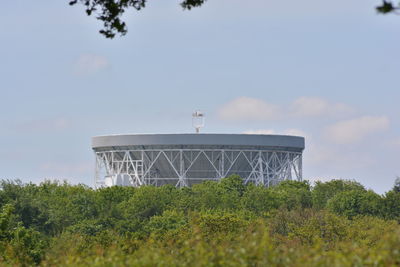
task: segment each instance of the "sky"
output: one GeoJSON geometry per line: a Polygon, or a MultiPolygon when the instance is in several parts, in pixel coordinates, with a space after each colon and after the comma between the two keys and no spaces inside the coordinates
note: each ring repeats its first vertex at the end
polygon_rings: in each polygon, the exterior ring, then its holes
{"type": "Polygon", "coordinates": [[[91,147],[91,136],[130,133],[194,133],[191,122],[191,113],[198,109],[206,113],[205,133],[241,133],[302,135],[306,137],[306,148],[303,155],[303,177],[311,182],[338,179],[355,180],[381,194],[391,189],[397,176],[400,176],[400,94],[398,48],[400,41],[400,17],[395,15],[378,15],[374,9],[379,0],[330,1],[208,0],[202,7],[185,12],[179,5],[179,1],[154,0],[149,2],[146,8],[139,12],[131,10],[124,17],[128,26],[128,35],[109,40],[97,33],[102,24],[94,18],[86,16],[83,6],[69,6],[67,1],[44,0],[40,1],[13,0],[0,2],[0,179],[19,179],[25,182],[39,183],[47,179],[66,180],[72,184],[82,183],[94,186],[94,157],[91,147]]]}

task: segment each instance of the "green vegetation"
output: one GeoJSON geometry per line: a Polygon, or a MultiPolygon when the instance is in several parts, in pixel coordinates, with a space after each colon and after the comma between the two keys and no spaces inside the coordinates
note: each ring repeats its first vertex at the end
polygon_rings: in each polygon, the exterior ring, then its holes
{"type": "Polygon", "coordinates": [[[82,185],[74,186],[66,184],[47,182],[40,185],[22,184],[17,181],[2,181],[0,193],[0,265],[17,266],[39,265],[50,266],[241,266],[400,266],[400,182],[396,181],[392,190],[383,195],[378,195],[354,181],[335,180],[328,182],[317,182],[313,187],[307,182],[286,181],[270,189],[252,185],[243,186],[241,177],[232,176],[217,182],[208,181],[189,188],[178,189],[171,186],[154,187],[146,186],[138,188],[126,187],[114,187],[95,190],[82,185]]]}
{"type": "MultiPolygon", "coordinates": [[[[134,10],[139,11],[146,7],[148,0],[68,0],[70,5],[82,4],[84,6],[86,14],[89,16],[93,15],[103,23],[103,29],[98,32],[107,38],[114,38],[116,34],[125,35],[127,32],[127,27],[123,17],[126,11],[134,10]]],[[[379,0],[380,4],[376,7],[376,11],[381,14],[395,13],[396,15],[400,8],[400,4],[390,0],[379,0]]],[[[199,7],[205,4],[206,0],[181,0],[180,3],[181,7],[185,10],[190,10],[193,8],[199,7]]],[[[243,2],[244,6],[248,3],[243,2]]]]}

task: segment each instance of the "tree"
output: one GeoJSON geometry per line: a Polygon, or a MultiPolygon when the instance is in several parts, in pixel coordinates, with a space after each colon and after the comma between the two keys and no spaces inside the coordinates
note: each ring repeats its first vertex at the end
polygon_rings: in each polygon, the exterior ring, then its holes
{"type": "Polygon", "coordinates": [[[279,194],[275,191],[270,189],[263,186],[257,186],[253,184],[246,185],[246,190],[241,199],[241,203],[243,208],[252,212],[258,215],[261,215],[279,207],[279,194]]]}
{"type": "Polygon", "coordinates": [[[400,177],[397,177],[396,179],[392,190],[386,193],[384,198],[383,199],[383,213],[385,218],[392,219],[398,219],[400,222],[400,177]]]}
{"type": "Polygon", "coordinates": [[[176,188],[170,185],[165,185],[161,187],[147,186],[143,186],[137,189],[135,193],[127,200],[120,203],[119,206],[123,211],[125,218],[130,219],[134,219],[145,220],[155,215],[161,215],[173,202],[176,195],[175,193],[177,190],[176,188]]]}
{"type": "Polygon", "coordinates": [[[245,191],[246,190],[246,186],[245,186],[242,178],[238,175],[231,175],[231,176],[223,178],[220,180],[219,185],[225,192],[237,194],[236,195],[239,197],[241,197],[245,191]]]}
{"type": "Polygon", "coordinates": [[[337,194],[344,191],[356,190],[365,191],[365,188],[359,183],[354,181],[344,180],[330,180],[332,181],[325,182],[317,181],[312,191],[312,197],[313,207],[319,209],[324,209],[329,199],[333,198],[337,194]]]}
{"type": "Polygon", "coordinates": [[[372,191],[350,190],[352,191],[344,191],[336,195],[328,201],[327,208],[331,211],[337,214],[346,216],[351,219],[356,216],[361,215],[378,216],[382,214],[382,197],[372,191]]]}
{"type": "MultiPolygon", "coordinates": [[[[70,0],[69,5],[74,5],[80,3],[84,5],[88,16],[95,14],[97,19],[103,22],[104,29],[98,31],[107,38],[114,38],[116,34],[125,35],[127,31],[126,23],[121,18],[124,13],[129,9],[132,8],[138,11],[146,7],[147,0],[70,0]]],[[[382,4],[376,7],[377,11],[382,14],[393,13],[400,9],[400,4],[397,6],[390,1],[383,0],[382,4]]],[[[189,10],[195,7],[198,7],[204,4],[207,0],[183,0],[180,4],[184,9],[189,10]]]]}
{"type": "Polygon", "coordinates": [[[175,231],[182,227],[184,227],[187,223],[187,219],[183,213],[175,210],[166,210],[162,214],[151,217],[149,221],[145,227],[146,232],[151,233],[157,237],[163,237],[167,232],[171,231],[175,231]]]}
{"type": "Polygon", "coordinates": [[[271,188],[277,195],[280,203],[279,205],[286,208],[290,210],[298,208],[308,208],[312,206],[312,199],[310,187],[308,181],[302,181],[304,182],[286,180],[271,188]]]}
{"type": "Polygon", "coordinates": [[[383,201],[383,209],[384,217],[390,219],[398,219],[400,222],[400,192],[397,192],[393,190],[386,193],[384,198],[383,201]]]}
{"type": "Polygon", "coordinates": [[[400,193],[400,177],[397,177],[394,184],[393,189],[394,192],[400,193]]]}
{"type": "Polygon", "coordinates": [[[245,186],[243,184],[243,179],[236,175],[231,175],[231,176],[224,178],[219,181],[206,181],[200,184],[196,184],[192,186],[192,196],[191,198],[192,208],[199,210],[218,209],[226,210],[233,209],[237,209],[240,204],[240,199],[243,194],[245,190],[245,186]]]}

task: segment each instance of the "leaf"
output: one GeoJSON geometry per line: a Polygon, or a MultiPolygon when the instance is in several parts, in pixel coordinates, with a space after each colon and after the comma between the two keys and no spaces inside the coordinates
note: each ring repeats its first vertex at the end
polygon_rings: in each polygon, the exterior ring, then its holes
{"type": "Polygon", "coordinates": [[[384,0],[381,6],[376,7],[376,10],[380,13],[386,14],[391,12],[395,10],[395,8],[391,2],[387,2],[384,0]]]}

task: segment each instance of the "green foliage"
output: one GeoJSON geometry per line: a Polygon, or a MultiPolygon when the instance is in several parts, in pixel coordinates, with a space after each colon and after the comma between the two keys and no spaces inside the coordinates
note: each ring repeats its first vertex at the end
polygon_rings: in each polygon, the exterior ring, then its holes
{"type": "Polygon", "coordinates": [[[266,215],[271,211],[278,208],[280,203],[279,199],[279,195],[277,191],[266,188],[262,186],[256,186],[251,184],[246,187],[246,190],[243,195],[241,199],[241,204],[243,209],[251,211],[259,216],[266,215]]]}
{"type": "Polygon", "coordinates": [[[308,182],[286,181],[270,188],[250,184],[245,186],[239,176],[234,175],[218,181],[209,181],[186,188],[144,186],[139,188],[123,187],[114,187],[95,190],[82,185],[74,186],[57,182],[46,182],[39,185],[23,184],[18,181],[2,181],[0,193],[0,265],[23,266],[33,265],[54,266],[260,266],[398,266],[400,262],[400,193],[397,189],[398,181],[392,190],[381,196],[352,181],[335,180],[323,183],[318,181],[313,188],[308,182]]]}
{"type": "Polygon", "coordinates": [[[14,207],[10,204],[6,204],[2,207],[2,211],[0,214],[0,239],[2,240],[6,240],[10,239],[12,234],[11,231],[13,220],[13,215],[14,207]]]}
{"type": "MultiPolygon", "coordinates": [[[[146,7],[147,0],[69,0],[69,5],[74,5],[78,3],[83,5],[88,16],[95,15],[98,20],[102,21],[104,27],[99,32],[107,38],[114,38],[116,34],[125,35],[127,31],[126,23],[122,19],[122,17],[127,10],[132,9],[139,11],[146,7]]],[[[376,9],[381,14],[393,13],[400,9],[400,5],[393,4],[392,1],[383,0],[381,5],[377,6],[376,9]]],[[[190,10],[193,8],[202,6],[207,0],[183,0],[180,4],[183,9],[190,10]]]]}
{"type": "Polygon", "coordinates": [[[162,214],[164,210],[172,204],[175,194],[176,188],[171,186],[156,187],[152,186],[144,186],[137,189],[133,195],[127,200],[122,202],[119,206],[120,209],[123,210],[123,214],[126,219],[139,219],[141,220],[148,219],[153,216],[162,214]]]}
{"type": "Polygon", "coordinates": [[[175,232],[186,225],[187,225],[187,217],[181,212],[174,210],[167,210],[161,215],[157,216],[153,216],[147,224],[145,228],[146,232],[155,236],[155,238],[162,237],[169,232],[175,232]]]}
{"type": "MultiPolygon", "coordinates": [[[[80,3],[84,5],[88,16],[95,14],[97,19],[103,22],[104,29],[100,30],[100,33],[104,35],[107,38],[114,38],[116,34],[125,35],[127,32],[126,23],[121,20],[122,15],[124,14],[126,10],[132,8],[138,11],[146,6],[146,0],[69,0],[69,5],[74,5],[80,3]]],[[[181,2],[181,6],[185,9],[189,10],[194,7],[198,7],[202,5],[206,0],[185,0],[181,2]]]]}
{"type": "Polygon", "coordinates": [[[246,188],[243,184],[243,179],[236,175],[231,176],[223,179],[219,182],[213,181],[206,181],[200,184],[197,184],[192,187],[191,193],[191,197],[193,201],[190,209],[192,210],[196,209],[207,210],[212,209],[231,210],[235,210],[239,208],[240,204],[240,200],[246,189],[246,188]]]}
{"type": "Polygon", "coordinates": [[[33,264],[31,263],[39,264],[41,260],[45,250],[47,246],[47,242],[42,235],[38,232],[32,229],[27,229],[21,225],[14,229],[13,230],[13,236],[10,242],[10,245],[12,249],[12,259],[16,259],[18,264],[33,264]]]}
{"type": "Polygon", "coordinates": [[[328,201],[330,199],[340,192],[347,191],[356,190],[365,191],[365,188],[360,184],[358,182],[345,180],[332,180],[327,182],[323,182],[317,181],[312,191],[312,202],[314,208],[321,209],[325,208],[328,201]]]}
{"type": "Polygon", "coordinates": [[[376,9],[379,13],[385,14],[389,13],[394,12],[400,9],[400,5],[397,6],[390,1],[383,0],[381,5],[377,6],[376,9]]]}
{"type": "Polygon", "coordinates": [[[381,214],[382,202],[382,198],[375,193],[371,191],[366,191],[353,190],[349,191],[346,191],[339,193],[329,200],[328,205],[327,204],[329,210],[340,215],[343,215],[349,218],[352,218],[359,215],[365,215],[378,216],[381,214]]]}
{"type": "Polygon", "coordinates": [[[387,192],[384,198],[383,197],[382,206],[383,204],[382,210],[384,217],[388,219],[397,219],[400,223],[400,192],[398,192],[394,190],[387,192]]]}
{"type": "Polygon", "coordinates": [[[241,215],[236,213],[220,212],[207,212],[203,213],[200,213],[198,218],[195,218],[194,223],[198,226],[203,237],[207,240],[217,240],[221,233],[226,238],[232,234],[235,234],[243,231],[248,223],[241,215]]]}
{"type": "Polygon", "coordinates": [[[348,229],[346,222],[339,217],[334,215],[330,213],[317,213],[317,214],[306,219],[302,224],[292,225],[292,228],[289,237],[299,240],[302,244],[307,245],[312,245],[316,244],[321,243],[328,247],[330,245],[343,240],[347,237],[347,233],[348,229]]]}
{"type": "Polygon", "coordinates": [[[0,256],[4,262],[11,264],[23,265],[28,264],[38,264],[41,260],[47,245],[47,242],[43,235],[33,229],[26,229],[20,222],[16,223],[16,217],[12,214],[15,210],[11,204],[5,204],[2,208],[0,215],[0,256]]]}
{"type": "Polygon", "coordinates": [[[399,193],[400,193],[400,177],[397,177],[395,181],[395,183],[393,187],[393,190],[392,191],[399,193]]]}
{"type": "Polygon", "coordinates": [[[231,175],[231,176],[221,179],[220,183],[219,181],[219,186],[225,191],[223,192],[232,193],[240,197],[242,196],[246,189],[245,184],[244,186],[243,180],[240,176],[236,175],[231,175]]]}
{"type": "Polygon", "coordinates": [[[191,210],[196,209],[204,210],[213,209],[219,209],[231,206],[231,203],[234,203],[238,200],[234,199],[229,200],[228,198],[222,197],[223,191],[222,189],[216,181],[206,181],[200,184],[196,184],[192,186],[191,196],[192,204],[190,207],[191,210]]]}
{"type": "Polygon", "coordinates": [[[291,181],[287,180],[289,181],[284,181],[280,183],[276,186],[272,187],[272,190],[276,192],[278,196],[278,200],[280,201],[280,206],[286,207],[288,210],[299,208],[308,208],[312,206],[311,187],[307,181],[301,182],[295,181],[291,181]]]}

